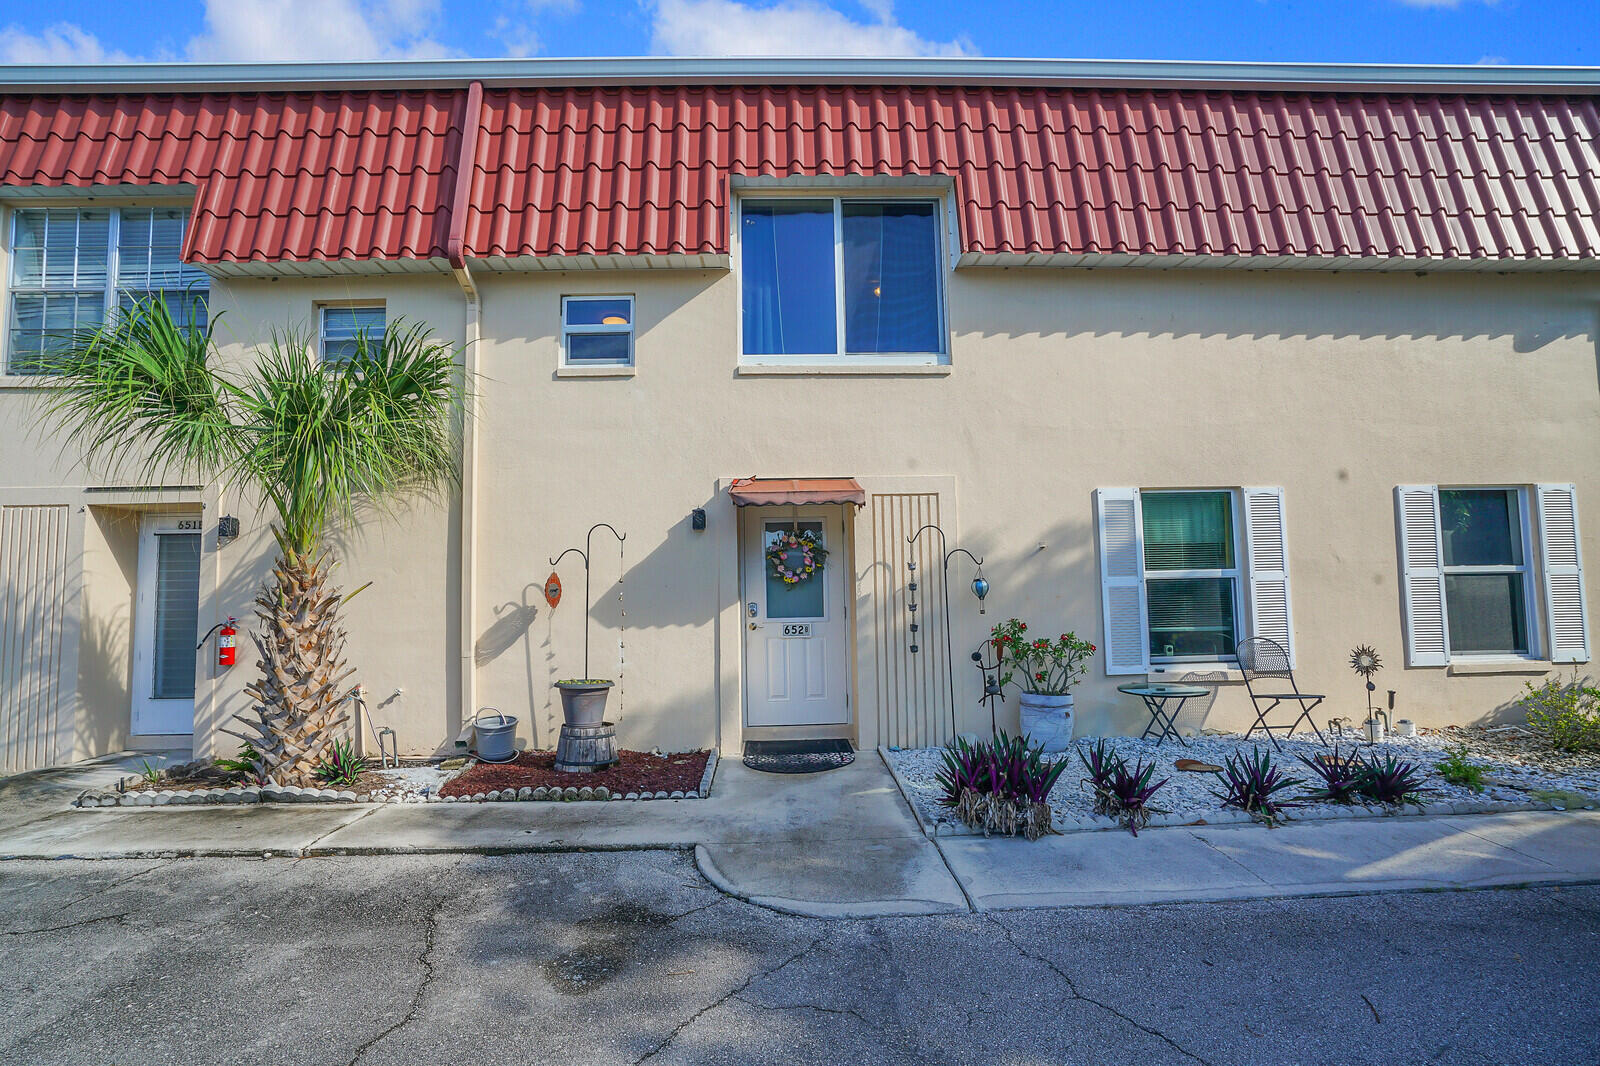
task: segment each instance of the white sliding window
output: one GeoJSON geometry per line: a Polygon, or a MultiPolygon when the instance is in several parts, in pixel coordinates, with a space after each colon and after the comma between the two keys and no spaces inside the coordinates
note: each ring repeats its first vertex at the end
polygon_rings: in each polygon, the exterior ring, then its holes
{"type": "Polygon", "coordinates": [[[938,362],[946,352],[940,200],[920,199],[796,197],[740,200],[737,234],[743,359],[760,363],[802,362],[829,359],[914,363],[938,362]]]}
{"type": "Polygon", "coordinates": [[[8,288],[6,374],[48,374],[52,357],[63,349],[77,331],[99,327],[112,307],[130,308],[136,301],[158,296],[164,299],[179,323],[203,323],[210,278],[201,270],[182,264],[180,256],[188,214],[183,208],[30,208],[13,211],[11,236],[12,262],[8,288]]]}

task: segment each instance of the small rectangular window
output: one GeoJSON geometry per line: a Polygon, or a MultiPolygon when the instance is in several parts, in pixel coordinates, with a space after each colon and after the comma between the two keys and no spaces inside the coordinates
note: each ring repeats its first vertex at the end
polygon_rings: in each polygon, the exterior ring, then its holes
{"type": "Polygon", "coordinates": [[[1529,636],[1526,552],[1521,494],[1517,489],[1442,489],[1438,491],[1449,649],[1454,654],[1508,653],[1522,655],[1529,653],[1529,636]]]}
{"type": "Polygon", "coordinates": [[[1140,494],[1151,661],[1218,660],[1233,657],[1239,637],[1240,577],[1233,494],[1226,491],[1148,491],[1140,494]]]}
{"type": "Polygon", "coordinates": [[[570,366],[632,365],[634,359],[633,296],[567,296],[562,300],[562,335],[564,364],[570,366]]]}
{"type": "Polygon", "coordinates": [[[386,325],[384,305],[366,306],[325,306],[321,308],[321,359],[326,363],[348,363],[364,345],[375,348],[382,345],[386,325]]]}

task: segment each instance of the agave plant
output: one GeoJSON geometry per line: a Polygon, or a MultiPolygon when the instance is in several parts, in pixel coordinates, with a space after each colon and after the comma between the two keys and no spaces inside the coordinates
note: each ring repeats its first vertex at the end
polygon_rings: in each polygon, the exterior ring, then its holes
{"type": "Polygon", "coordinates": [[[1247,757],[1241,753],[1227,757],[1223,770],[1215,772],[1225,791],[1212,793],[1223,801],[1224,806],[1243,810],[1270,826],[1274,826],[1286,816],[1287,809],[1298,802],[1283,796],[1284,791],[1303,784],[1302,779],[1286,777],[1280,768],[1273,764],[1270,754],[1253,746],[1253,754],[1247,757]]]}
{"type": "Polygon", "coordinates": [[[1298,759],[1313,771],[1322,787],[1317,791],[1307,794],[1306,799],[1347,804],[1353,804],[1360,796],[1361,784],[1368,765],[1358,753],[1347,757],[1341,756],[1337,745],[1332,756],[1319,756],[1314,759],[1299,754],[1298,759]]]}
{"type": "Polygon", "coordinates": [[[1361,795],[1396,810],[1407,803],[1424,806],[1420,794],[1428,790],[1422,786],[1423,772],[1417,764],[1403,761],[1391,754],[1367,760],[1358,786],[1361,795]]]}
{"type": "Polygon", "coordinates": [[[219,483],[259,502],[271,516],[278,557],[255,602],[260,675],[245,688],[254,705],[234,718],[244,731],[225,730],[251,746],[256,776],[309,785],[321,758],[346,725],[345,699],[354,687],[339,611],[347,599],[332,583],[333,558],[325,543],[331,527],[352,517],[357,509],[443,489],[456,480],[459,450],[454,432],[466,415],[464,387],[455,349],[432,340],[422,328],[393,325],[380,339],[359,335],[352,358],[335,367],[318,361],[309,338],[293,333],[275,335],[242,370],[219,367],[212,338],[217,319],[180,325],[163,298],[155,296],[120,312],[99,328],[78,333],[51,367],[58,375],[44,398],[43,413],[85,457],[149,484],[170,476],[219,483]]]}
{"type": "Polygon", "coordinates": [[[316,772],[317,779],[328,785],[347,786],[356,784],[359,777],[365,770],[367,765],[365,758],[356,754],[353,744],[347,739],[340,739],[333,744],[324,758],[319,761],[316,772]]]}

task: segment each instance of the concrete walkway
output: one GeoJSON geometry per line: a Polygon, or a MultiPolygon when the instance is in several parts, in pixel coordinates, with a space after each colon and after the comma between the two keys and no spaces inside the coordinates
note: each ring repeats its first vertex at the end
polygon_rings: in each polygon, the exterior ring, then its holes
{"type": "Polygon", "coordinates": [[[472,853],[693,848],[702,873],[725,892],[779,910],[824,917],[896,915],[1039,907],[1115,905],[1600,882],[1600,812],[1547,812],[1306,822],[1272,830],[1257,825],[1148,829],[1136,839],[1121,831],[1080,832],[1033,842],[975,837],[925,838],[876,752],[867,751],[849,767],[819,775],[769,775],[751,771],[733,758],[720,762],[710,799],[573,804],[539,803],[72,809],[69,803],[84,787],[105,786],[137,765],[137,759],[114,759],[0,781],[0,858],[136,858],[198,856],[472,853]]]}

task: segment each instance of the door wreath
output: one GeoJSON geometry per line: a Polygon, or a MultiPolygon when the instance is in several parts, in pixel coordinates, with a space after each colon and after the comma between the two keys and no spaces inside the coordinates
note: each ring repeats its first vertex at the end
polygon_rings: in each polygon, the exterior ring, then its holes
{"type": "Polygon", "coordinates": [[[823,546],[818,534],[809,530],[797,530],[784,534],[780,534],[766,553],[767,560],[774,576],[780,578],[788,589],[792,589],[804,581],[823,571],[828,552],[823,546]]]}

